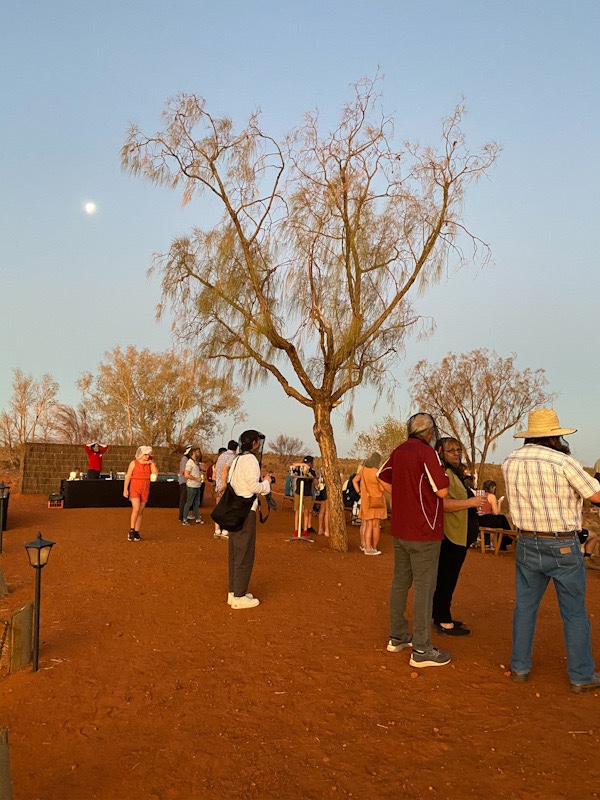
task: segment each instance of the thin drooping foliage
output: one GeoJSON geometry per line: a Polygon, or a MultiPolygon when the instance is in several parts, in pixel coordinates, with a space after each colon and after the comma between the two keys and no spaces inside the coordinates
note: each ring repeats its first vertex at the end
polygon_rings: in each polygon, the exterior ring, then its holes
{"type": "Polygon", "coordinates": [[[83,373],[77,384],[83,395],[82,409],[87,411],[106,440],[116,444],[133,444],[165,445],[175,450],[193,442],[204,445],[216,435],[223,433],[223,418],[238,413],[241,405],[239,397],[229,386],[189,350],[183,349],[176,354],[172,352],[157,353],[130,345],[124,349],[117,347],[106,353],[94,373],[83,373]]]}
{"type": "Polygon", "coordinates": [[[314,411],[313,431],[320,448],[330,499],[330,542],[335,549],[347,549],[341,486],[331,413],[345,398],[347,423],[352,424],[352,398],[357,387],[370,384],[381,389],[391,386],[389,369],[403,352],[406,335],[417,319],[408,298],[437,280],[451,253],[464,262],[461,246],[469,238],[476,255],[487,258],[487,247],[465,231],[461,218],[466,186],[486,172],[498,157],[498,146],[489,143],[477,154],[470,153],[460,126],[465,111],[461,105],[443,122],[439,147],[394,143],[394,120],[381,114],[376,82],[366,78],[354,86],[352,99],[343,107],[337,127],[324,133],[317,113],[307,113],[303,124],[279,142],[261,129],[259,115],[254,113],[239,131],[230,119],[210,115],[203,98],[184,94],[166,103],[162,131],[149,137],[132,124],[121,152],[123,170],[181,191],[184,204],[198,192],[214,199],[223,213],[219,222],[209,229],[196,228],[172,241],[167,253],[158,256],[152,268],[162,279],[162,301],[157,313],[170,306],[187,321],[177,332],[188,346],[193,342],[202,358],[216,361],[224,378],[240,377],[249,385],[272,376],[289,396],[314,411]]]}
{"type": "Polygon", "coordinates": [[[31,373],[26,373],[19,369],[15,369],[13,374],[12,391],[6,410],[0,412],[0,449],[12,467],[18,467],[21,462],[21,447],[27,442],[51,440],[53,431],[53,417],[57,404],[59,385],[48,372],[36,380],[31,373]]]}
{"type": "Polygon", "coordinates": [[[546,391],[547,380],[543,369],[517,369],[515,353],[505,358],[483,347],[463,354],[450,353],[438,363],[430,363],[424,360],[417,363],[410,374],[412,402],[433,414],[441,431],[457,439],[464,451],[466,464],[473,473],[478,472],[478,483],[482,486],[488,454],[493,451],[500,436],[518,424],[528,412],[549,402],[554,395],[546,391]]]}
{"type": "Polygon", "coordinates": [[[406,424],[391,415],[387,415],[384,419],[358,434],[351,451],[352,455],[363,460],[374,452],[380,453],[385,461],[396,447],[406,440],[407,436],[406,424]]]}

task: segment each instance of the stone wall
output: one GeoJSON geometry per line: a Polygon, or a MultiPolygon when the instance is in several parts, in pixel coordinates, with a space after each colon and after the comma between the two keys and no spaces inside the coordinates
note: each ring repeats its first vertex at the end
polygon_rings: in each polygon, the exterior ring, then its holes
{"type": "MultiPolygon", "coordinates": [[[[19,485],[13,488],[23,493],[40,494],[48,494],[60,491],[60,479],[68,478],[71,471],[79,469],[85,474],[87,470],[87,454],[81,445],[52,444],[48,443],[26,443],[23,448],[19,485]]],[[[108,451],[103,455],[102,472],[124,472],[135,455],[136,447],[126,446],[109,446],[108,451]]],[[[167,447],[153,447],[154,458],[161,473],[177,473],[181,454],[173,454],[167,447]]]]}

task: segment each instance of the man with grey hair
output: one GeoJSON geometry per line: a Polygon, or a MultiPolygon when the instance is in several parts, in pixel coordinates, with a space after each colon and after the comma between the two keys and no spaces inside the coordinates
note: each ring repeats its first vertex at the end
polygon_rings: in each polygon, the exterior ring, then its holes
{"type": "Polygon", "coordinates": [[[450,655],[433,647],[431,639],[432,602],[436,583],[440,546],[444,537],[443,522],[443,499],[448,493],[449,479],[434,448],[435,443],[439,437],[435,423],[430,413],[419,413],[412,416],[407,423],[408,439],[396,448],[378,473],[379,479],[392,497],[391,531],[394,542],[394,571],[390,596],[391,628],[387,651],[396,653],[412,645],[410,665],[416,667],[440,666],[450,663],[450,655]],[[413,603],[413,635],[408,634],[409,623],[405,615],[408,594],[410,586],[414,586],[413,603]]]}
{"type": "Polygon", "coordinates": [[[600,483],[589,475],[570,454],[570,450],[563,436],[575,433],[577,429],[561,428],[554,409],[539,409],[529,413],[527,430],[513,435],[525,440],[524,446],[508,455],[502,466],[512,518],[520,533],[516,547],[516,601],[513,618],[513,634],[511,664],[512,681],[527,683],[531,669],[535,628],[539,605],[551,579],[554,583],[564,630],[568,672],[572,692],[579,693],[600,690],[600,674],[596,672],[591,650],[590,625],[585,606],[586,576],[578,535],[581,529],[583,499],[600,504],[600,483]]]}

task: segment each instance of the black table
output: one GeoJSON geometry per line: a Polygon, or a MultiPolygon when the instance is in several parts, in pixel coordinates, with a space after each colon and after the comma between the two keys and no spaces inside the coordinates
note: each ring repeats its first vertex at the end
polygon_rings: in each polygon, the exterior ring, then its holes
{"type": "MultiPolygon", "coordinates": [[[[64,508],[103,507],[130,507],[129,500],[123,496],[124,480],[100,480],[79,480],[75,481],[61,480],[61,493],[64,497],[64,508]]],[[[179,485],[177,481],[157,481],[150,484],[150,493],[147,507],[177,508],[179,504],[179,485]]]]}

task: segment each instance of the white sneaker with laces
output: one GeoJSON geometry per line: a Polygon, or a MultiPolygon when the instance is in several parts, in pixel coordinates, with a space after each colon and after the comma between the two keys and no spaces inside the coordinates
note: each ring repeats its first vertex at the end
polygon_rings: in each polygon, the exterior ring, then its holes
{"type": "MultiPolygon", "coordinates": [[[[234,593],[229,591],[228,596],[227,602],[231,607],[234,597],[234,593]]],[[[253,599],[255,597],[250,593],[246,593],[245,597],[249,599],[253,599]]]]}
{"type": "Polygon", "coordinates": [[[258,606],[261,602],[256,598],[248,598],[247,596],[241,597],[236,597],[232,598],[231,608],[235,610],[252,608],[258,606]]]}

